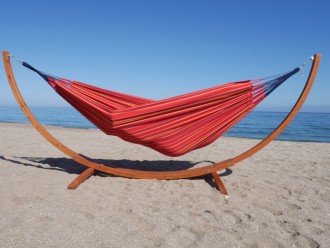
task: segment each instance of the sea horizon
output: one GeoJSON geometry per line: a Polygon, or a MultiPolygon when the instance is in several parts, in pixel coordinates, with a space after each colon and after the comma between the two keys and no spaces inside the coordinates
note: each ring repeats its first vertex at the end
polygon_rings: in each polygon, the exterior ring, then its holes
{"type": "MultiPolygon", "coordinates": [[[[303,142],[317,142],[330,143],[330,113],[324,112],[308,112],[300,111],[289,125],[276,139],[277,140],[303,142]]],[[[289,111],[276,111],[254,110],[226,133],[222,136],[256,139],[262,139],[266,137],[280,124],[289,111]]],[[[74,109],[66,106],[54,107],[42,107],[31,107],[31,110],[41,124],[51,126],[66,128],[93,129],[98,129],[78,112],[74,109]]],[[[29,121],[18,106],[0,106],[0,123],[18,123],[27,124],[29,121]]]]}

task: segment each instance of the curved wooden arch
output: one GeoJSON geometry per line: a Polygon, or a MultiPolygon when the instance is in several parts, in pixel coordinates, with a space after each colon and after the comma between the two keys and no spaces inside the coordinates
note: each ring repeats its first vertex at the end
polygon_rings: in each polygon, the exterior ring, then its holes
{"type": "Polygon", "coordinates": [[[154,171],[145,171],[120,168],[114,168],[110,165],[106,165],[93,162],[85,157],[75,152],[60,142],[43,127],[34,116],[24,100],[21,94],[15,79],[10,60],[10,55],[7,51],[3,51],[2,53],[4,65],[7,76],[7,78],[13,93],[21,109],[31,123],[42,136],[57,148],[77,162],[88,167],[85,171],[74,180],[68,187],[70,189],[75,189],[85,180],[97,170],[105,173],[129,178],[152,179],[179,179],[196,177],[204,175],[211,174],[220,191],[227,196],[227,191],[221,180],[217,174],[217,171],[230,167],[254,154],[263,148],[281,133],[293,119],[303,104],[309,93],[312,86],[318,70],[321,54],[315,54],[312,66],[304,88],[296,103],[285,119],[282,122],[271,134],[255,146],[247,151],[233,158],[229,159],[207,166],[187,170],[169,171],[164,172],[154,171]]]}

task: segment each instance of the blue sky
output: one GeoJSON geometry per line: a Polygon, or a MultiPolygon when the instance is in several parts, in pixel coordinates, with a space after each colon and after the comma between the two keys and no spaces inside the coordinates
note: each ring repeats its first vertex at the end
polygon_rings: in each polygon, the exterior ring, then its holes
{"type": "MultiPolygon", "coordinates": [[[[160,99],[228,82],[264,77],[287,71],[299,66],[314,53],[322,53],[321,67],[314,86],[304,108],[305,111],[330,111],[330,17],[329,13],[330,5],[329,1],[188,1],[182,0],[178,1],[96,1],[18,1],[1,1],[0,30],[0,50],[7,50],[22,60],[28,62],[39,69],[54,75],[88,83],[104,88],[155,99],[160,99]]],[[[13,64],[17,80],[28,103],[33,106],[68,106],[41,78],[30,71],[13,64]]],[[[296,75],[261,104],[260,110],[285,110],[293,104],[303,86],[307,76],[296,75]]],[[[8,85],[2,65],[0,71],[0,106],[11,106],[16,104],[8,85]]]]}

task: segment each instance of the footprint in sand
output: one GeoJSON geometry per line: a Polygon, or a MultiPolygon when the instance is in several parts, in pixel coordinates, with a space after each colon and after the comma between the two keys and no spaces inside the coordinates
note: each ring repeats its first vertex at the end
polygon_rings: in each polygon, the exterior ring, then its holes
{"type": "Polygon", "coordinates": [[[289,208],[293,210],[298,210],[302,209],[302,207],[296,204],[291,204],[290,203],[289,208]]]}
{"type": "Polygon", "coordinates": [[[239,216],[234,213],[232,212],[234,211],[228,210],[224,210],[224,212],[227,216],[231,216],[234,220],[235,223],[237,224],[241,224],[243,221],[239,216]]]}

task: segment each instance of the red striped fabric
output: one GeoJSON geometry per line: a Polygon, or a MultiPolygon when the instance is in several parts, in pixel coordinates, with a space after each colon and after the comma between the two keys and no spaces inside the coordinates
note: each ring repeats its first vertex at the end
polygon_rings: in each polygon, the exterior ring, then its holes
{"type": "Polygon", "coordinates": [[[48,82],[56,91],[60,95],[97,127],[107,134],[117,136],[127,141],[149,147],[169,156],[179,156],[196,149],[201,148],[213,142],[238,122],[246,115],[265,97],[262,84],[255,85],[252,81],[246,81],[230,83],[182,95],[161,100],[153,100],[120,93],[99,88],[79,82],[49,77],[48,82]]]}

